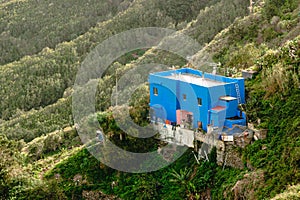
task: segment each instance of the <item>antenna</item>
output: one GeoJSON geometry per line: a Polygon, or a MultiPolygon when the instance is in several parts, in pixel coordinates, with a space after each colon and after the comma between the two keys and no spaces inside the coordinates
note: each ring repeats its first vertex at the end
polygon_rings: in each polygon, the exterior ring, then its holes
{"type": "Polygon", "coordinates": [[[219,62],[217,63],[208,63],[208,65],[213,67],[213,69],[212,74],[216,75],[217,74],[217,70],[221,65],[221,63],[219,62]]]}
{"type": "Polygon", "coordinates": [[[217,71],[217,67],[215,66],[214,65],[212,74],[216,75],[217,71]]]}
{"type": "Polygon", "coordinates": [[[211,66],[216,67],[220,67],[221,65],[221,63],[219,61],[218,63],[212,62],[208,62],[208,65],[211,66]]]}

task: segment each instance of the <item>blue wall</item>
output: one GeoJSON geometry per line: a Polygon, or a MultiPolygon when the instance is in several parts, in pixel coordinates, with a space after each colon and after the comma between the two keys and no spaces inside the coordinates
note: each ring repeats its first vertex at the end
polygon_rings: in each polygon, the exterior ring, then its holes
{"type": "Polygon", "coordinates": [[[225,107],[226,107],[226,118],[231,118],[236,116],[236,112],[238,108],[238,103],[237,99],[235,100],[227,101],[221,100],[219,101],[219,105],[225,107]]]}
{"type": "Polygon", "coordinates": [[[208,118],[207,119],[209,106],[208,105],[208,89],[200,86],[179,81],[179,85],[180,89],[178,97],[180,106],[180,109],[183,110],[188,111],[193,113],[193,119],[194,117],[193,126],[195,128],[199,127],[198,126],[198,122],[202,122],[203,128],[205,127],[205,129],[206,129],[208,118]],[[200,107],[198,104],[198,98],[202,98],[202,104],[200,107]],[[186,95],[186,100],[182,99],[184,94],[186,95]]]}
{"type": "Polygon", "coordinates": [[[175,81],[161,77],[153,76],[150,75],[149,79],[150,85],[150,107],[153,107],[154,105],[163,107],[166,112],[166,119],[170,120],[171,121],[176,121],[176,116],[177,104],[175,81]],[[155,86],[158,90],[158,96],[154,95],[153,90],[155,86]]]}
{"type": "MultiPolygon", "coordinates": [[[[244,112],[242,112],[242,117],[243,115],[242,119],[233,120],[227,119],[225,121],[224,126],[228,127],[229,128],[233,128],[233,125],[237,125],[246,126],[246,113],[244,112]]],[[[238,115],[239,117],[239,114],[238,115]]]]}
{"type": "MultiPolygon", "coordinates": [[[[195,75],[202,76],[202,72],[197,70],[186,68],[161,72],[160,72],[149,75],[150,95],[150,107],[157,109],[157,113],[159,116],[163,116],[161,109],[166,112],[166,118],[172,122],[176,122],[176,110],[184,110],[193,113],[193,127],[198,128],[198,122],[202,122],[203,128],[207,132],[207,125],[211,123],[211,117],[215,122],[217,126],[228,125],[232,126],[234,121],[225,120],[225,118],[229,118],[237,116],[238,110],[237,100],[227,102],[219,99],[222,96],[228,96],[237,97],[235,86],[235,83],[239,85],[241,99],[241,103],[245,103],[244,80],[243,78],[230,78],[222,76],[204,73],[205,78],[218,81],[225,82],[224,85],[210,87],[206,87],[164,77],[174,74],[182,74],[186,73],[195,75]],[[223,111],[212,111],[211,109],[216,106],[223,106],[227,109],[223,111]],[[158,94],[157,96],[153,94],[153,89],[155,86],[158,90],[158,94]],[[197,98],[202,98],[202,105],[199,107],[197,98]],[[184,94],[186,95],[186,100],[182,99],[184,94]]],[[[244,124],[245,123],[245,119],[236,122],[244,124]]]]}
{"type": "MultiPolygon", "coordinates": [[[[209,106],[208,89],[205,87],[176,80],[165,78],[157,75],[168,76],[175,72],[170,71],[166,72],[160,72],[156,74],[152,74],[149,76],[150,90],[150,107],[158,107],[158,104],[162,106],[166,112],[166,119],[176,123],[176,110],[184,110],[193,113],[193,127],[196,128],[198,127],[198,122],[202,122],[203,128],[205,131],[208,124],[208,116],[209,106]],[[158,94],[157,96],[153,94],[153,89],[155,86],[158,90],[158,94]],[[198,104],[198,98],[202,98],[202,104],[200,107],[198,104]],[[182,99],[184,94],[186,95],[186,100],[182,99]]],[[[186,71],[182,70],[181,73],[187,73],[186,71]]]]}
{"type": "Polygon", "coordinates": [[[217,127],[222,128],[224,126],[225,120],[225,112],[227,111],[223,110],[218,111],[212,110],[210,112],[211,118],[209,123],[213,125],[213,127],[217,127]]]}
{"type": "Polygon", "coordinates": [[[225,96],[230,93],[229,92],[224,85],[220,86],[210,87],[208,88],[209,94],[209,102],[210,106],[209,109],[210,109],[218,105],[219,105],[219,100],[220,102],[219,98],[222,96],[225,96]]]}
{"type": "Polygon", "coordinates": [[[229,83],[224,85],[225,89],[226,87],[226,94],[230,96],[237,97],[236,89],[235,88],[235,84],[237,84],[239,85],[239,89],[241,98],[241,103],[244,104],[245,104],[245,89],[244,78],[234,78],[226,77],[218,75],[215,75],[206,73],[205,72],[204,77],[209,79],[218,81],[227,83],[229,83]]]}

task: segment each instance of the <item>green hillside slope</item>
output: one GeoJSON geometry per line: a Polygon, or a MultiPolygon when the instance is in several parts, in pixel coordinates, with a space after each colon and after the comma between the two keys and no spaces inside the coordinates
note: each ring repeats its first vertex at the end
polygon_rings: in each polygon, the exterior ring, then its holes
{"type": "Polygon", "coordinates": [[[62,97],[63,91],[72,85],[78,68],[88,52],[105,39],[114,34],[123,31],[133,28],[148,26],[166,27],[177,21],[161,14],[165,8],[161,6],[157,0],[149,1],[138,0],[127,10],[109,20],[99,24],[81,36],[70,42],[62,43],[56,46],[54,50],[47,48],[35,55],[25,57],[18,61],[2,66],[2,71],[0,80],[0,84],[3,89],[0,92],[5,98],[0,106],[0,115],[2,119],[9,119],[18,109],[27,111],[33,108],[43,107],[53,103],[62,97]]]}
{"type": "MultiPolygon", "coordinates": [[[[255,1],[250,14],[248,9],[249,1],[239,0],[202,1],[198,0],[167,0],[163,2],[158,0],[136,0],[129,4],[120,4],[113,1],[107,2],[102,6],[115,5],[100,14],[96,8],[90,13],[98,13],[97,21],[89,17],[88,7],[95,7],[102,2],[91,1],[77,3],[87,5],[79,16],[73,11],[82,8],[71,7],[65,17],[70,20],[58,22],[59,16],[41,22],[41,27],[50,22],[54,39],[49,44],[41,43],[39,49],[34,45],[32,53],[16,54],[7,47],[3,58],[7,57],[4,63],[21,59],[1,66],[0,77],[1,95],[0,114],[0,155],[4,158],[0,162],[0,199],[131,199],[271,199],[297,198],[300,179],[300,45],[300,0],[285,0],[281,1],[265,0],[255,1]],[[245,149],[236,148],[244,166],[241,170],[230,167],[221,167],[216,164],[216,152],[214,148],[209,157],[209,162],[196,163],[192,150],[188,150],[181,158],[167,167],[154,172],[143,174],[132,174],[120,172],[106,166],[93,157],[80,143],[73,126],[71,103],[72,86],[78,68],[88,53],[97,45],[114,34],[133,28],[152,26],[173,28],[196,39],[204,48],[192,58],[196,63],[221,62],[220,74],[227,70],[235,75],[239,75],[239,70],[250,68],[255,69],[259,72],[252,80],[246,80],[246,109],[248,120],[258,128],[268,129],[268,134],[265,140],[256,141],[245,149]],[[65,22],[72,27],[72,18],[80,24],[87,20],[94,21],[79,29],[72,29],[64,36],[61,28],[65,22]],[[202,59],[209,54],[209,60],[202,59]],[[34,55],[21,57],[26,54],[34,55]]],[[[158,143],[153,138],[142,140],[127,135],[118,128],[112,115],[111,96],[116,80],[116,73],[123,74],[141,64],[155,62],[163,63],[170,66],[187,64],[185,60],[168,52],[151,49],[144,49],[134,52],[130,52],[115,62],[99,82],[100,95],[98,90],[96,98],[97,119],[112,142],[125,149],[134,152],[144,152],[157,149],[158,143]]],[[[13,19],[15,28],[22,24],[22,17],[33,15],[26,8],[39,9],[38,5],[34,6],[30,0],[20,1],[0,1],[1,28],[9,28],[5,20],[13,19]]],[[[131,118],[139,125],[146,125],[148,113],[148,85],[143,85],[134,94],[129,105],[131,118]]],[[[30,41],[29,32],[20,31],[18,37],[30,41]]],[[[37,37],[41,38],[48,34],[42,28],[37,37]]],[[[60,8],[66,5],[67,0],[55,4],[60,8]]],[[[40,9],[48,9],[49,3],[43,2],[40,9]]],[[[15,41],[18,46],[21,41],[10,38],[15,41]]]]}
{"type": "MultiPolygon", "coordinates": [[[[121,25],[117,24],[131,23],[136,17],[140,15],[138,11],[142,10],[138,3],[123,14],[107,22],[98,24],[98,27],[92,29],[84,35],[69,43],[64,43],[56,47],[54,51],[50,49],[43,50],[40,54],[33,56],[24,58],[20,61],[3,66],[4,71],[1,74],[2,78],[3,96],[6,96],[0,107],[0,112],[3,119],[7,119],[14,115],[21,110],[27,111],[33,108],[40,108],[52,103],[62,96],[64,89],[72,85],[75,76],[76,70],[79,65],[82,58],[87,53],[88,49],[97,44],[96,41],[101,41],[112,33],[105,33],[109,30],[119,30],[121,25]],[[15,77],[16,72],[18,72],[18,77],[15,77]],[[95,42],[90,41],[92,37],[95,42]],[[97,35],[98,39],[95,38],[97,35]]],[[[178,65],[178,59],[172,57],[166,59],[169,55],[155,52],[146,54],[147,55],[132,64],[131,68],[140,63],[144,63],[165,60],[167,65],[178,65]]],[[[36,132],[27,126],[23,127],[18,124],[5,123],[2,127],[3,133],[7,134],[10,138],[13,135],[17,136],[14,130],[25,128],[26,131],[36,132]],[[5,128],[7,124],[12,125],[8,128],[5,128]]],[[[100,110],[102,110],[109,107],[110,92],[112,88],[105,86],[112,82],[107,80],[103,88],[109,89],[106,96],[102,94],[97,102],[104,102],[105,106],[101,108],[101,104],[99,104],[100,110]]],[[[215,7],[212,6],[209,13],[219,11],[221,5],[229,7],[233,5],[224,0],[223,3],[215,7]]],[[[225,25],[218,23],[214,23],[215,30],[209,34],[217,34],[217,30],[225,25]]],[[[35,130],[40,130],[54,131],[53,129],[45,128],[42,124],[36,121],[40,128],[35,130]]],[[[51,117],[48,121],[53,121],[52,127],[59,127],[61,123],[57,124],[51,117]]],[[[236,15],[244,15],[246,5],[244,8],[237,12],[236,15]]],[[[149,2],[146,6],[159,6],[149,2]]],[[[40,131],[39,135],[48,133],[44,131],[40,131]]],[[[149,18],[153,14],[153,12],[148,12],[149,18]]],[[[205,19],[203,13],[201,12],[202,19],[205,19]]],[[[114,76],[109,78],[114,82],[114,76]]],[[[165,7],[158,7],[161,11],[165,7]]],[[[22,134],[15,138],[22,138],[22,134]]],[[[152,20],[149,24],[156,22],[152,20]]],[[[154,16],[151,18],[155,19],[158,18],[154,16]]],[[[62,112],[61,116],[66,116],[62,112]]],[[[156,20],[160,21],[161,17],[156,20]]],[[[207,18],[211,18],[209,14],[207,18]]],[[[17,121],[22,121],[22,118],[17,121]]],[[[57,120],[60,121],[67,121],[65,120],[57,120]]]]}
{"type": "MultiPolygon", "coordinates": [[[[81,197],[83,189],[104,191],[108,194],[114,194],[128,200],[133,196],[137,199],[174,199],[174,195],[178,199],[190,198],[195,199],[202,197],[217,199],[267,199],[281,192],[290,184],[299,183],[300,179],[299,163],[300,159],[298,151],[300,147],[299,139],[300,129],[299,97],[299,86],[292,81],[295,75],[299,81],[299,64],[293,70],[289,66],[300,58],[290,56],[289,51],[294,50],[297,55],[300,49],[299,36],[272,54],[268,53],[260,58],[265,63],[269,63],[270,59],[274,59],[273,63],[281,64],[288,77],[284,84],[288,84],[284,91],[268,94],[270,87],[280,87],[278,80],[271,85],[263,79],[271,80],[276,77],[260,74],[254,79],[247,82],[248,97],[247,112],[251,121],[257,123],[258,118],[262,119],[259,127],[269,129],[267,140],[257,141],[245,149],[240,149],[245,168],[241,170],[218,167],[215,162],[214,154],[210,155],[211,162],[204,162],[199,165],[196,164],[192,153],[188,152],[171,166],[156,172],[138,175],[132,175],[115,171],[102,165],[99,161],[93,159],[85,149],[57,166],[46,176],[52,180],[54,174],[63,174],[63,179],[59,183],[67,196],[77,195],[81,197]],[[88,184],[83,183],[78,187],[69,181],[77,172],[86,177],[88,184]],[[109,185],[113,182],[117,182],[118,186],[112,189],[109,185]],[[89,161],[82,163],[88,157],[89,161]],[[184,163],[184,158],[190,162],[184,163]]],[[[112,128],[113,132],[114,125],[108,126],[112,128]]]]}
{"type": "MultiPolygon", "coordinates": [[[[299,96],[299,40],[299,36],[292,37],[287,31],[271,38],[263,36],[263,40],[255,40],[259,36],[253,32],[267,33],[262,30],[273,27],[270,18],[262,12],[258,12],[247,18],[238,20],[228,29],[219,35],[206,48],[210,50],[220,48],[215,53],[215,59],[222,61],[222,64],[228,67],[236,67],[240,69],[250,67],[260,69],[259,75],[254,79],[247,82],[247,111],[250,121],[260,127],[270,129],[266,140],[256,142],[245,150],[241,150],[245,167],[242,171],[229,168],[223,171],[210,162],[210,168],[204,164],[196,167],[196,178],[187,179],[178,187],[170,182],[165,182],[165,172],[161,170],[152,174],[145,180],[142,175],[138,176],[130,176],[135,182],[137,187],[135,191],[147,191],[147,198],[157,198],[172,199],[176,193],[179,199],[203,197],[208,196],[214,199],[237,199],[241,198],[250,199],[262,199],[269,198],[282,191],[290,184],[299,183],[299,162],[300,158],[298,153],[300,145],[299,138],[300,113],[298,111],[300,106],[297,100],[299,96]],[[153,182],[150,177],[155,177],[162,183],[160,193],[154,193],[153,182]],[[244,39],[237,39],[241,35],[239,31],[244,31],[244,39]],[[254,28],[249,26],[254,19],[256,23],[254,28]],[[284,41],[291,40],[281,45],[280,41],[284,41]],[[237,184],[236,190],[231,189],[237,184]],[[170,186],[174,193],[170,193],[170,186]],[[205,168],[206,173],[202,172],[205,168]],[[261,121],[259,125],[257,121],[261,121]]],[[[105,182],[98,188],[109,193],[118,194],[125,199],[129,199],[132,195],[139,199],[143,199],[142,193],[124,193],[119,191],[120,188],[130,185],[129,178],[125,179],[123,175],[114,176],[114,172],[104,171],[100,168],[98,174],[105,173],[116,177],[105,182]],[[117,181],[120,185],[114,191],[104,186],[113,181],[117,181]]],[[[299,12],[298,7],[292,6],[280,17],[282,21],[286,15],[290,15],[289,21],[299,20],[297,13],[299,12]]],[[[71,168],[66,167],[68,163],[62,163],[51,173],[71,173],[71,168]]],[[[193,169],[193,163],[174,170],[184,176],[190,176],[188,169],[193,169]],[[181,170],[186,167],[187,171],[181,170]]],[[[289,29],[296,30],[298,26],[296,22],[289,29]]],[[[83,172],[89,177],[94,177],[88,172],[83,172]]],[[[172,176],[172,172],[168,172],[166,176],[172,176]]],[[[69,174],[64,180],[73,176],[69,174]]],[[[68,184],[63,181],[63,185],[68,184]]],[[[74,162],[73,158],[69,161],[74,162]]],[[[75,156],[83,155],[81,153],[75,156]]],[[[169,177],[169,181],[173,178],[169,177]]]]}
{"type": "Polygon", "coordinates": [[[55,1],[44,1],[30,0],[22,1],[17,0],[0,4],[0,60],[0,64],[3,64],[17,60],[26,55],[31,55],[37,53],[46,47],[53,48],[58,44],[64,41],[68,41],[76,38],[87,31],[91,27],[96,25],[96,23],[107,20],[121,11],[126,9],[130,5],[131,1],[116,0],[110,1],[101,0],[79,1],[75,0],[55,1]]]}

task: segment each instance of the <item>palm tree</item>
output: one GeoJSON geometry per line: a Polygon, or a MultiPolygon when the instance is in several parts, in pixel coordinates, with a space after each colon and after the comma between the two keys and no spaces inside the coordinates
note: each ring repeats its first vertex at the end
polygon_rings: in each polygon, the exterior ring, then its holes
{"type": "Polygon", "coordinates": [[[180,169],[178,174],[175,169],[172,169],[171,175],[174,177],[171,180],[170,178],[170,182],[172,182],[176,183],[179,187],[180,189],[184,189],[185,192],[188,197],[192,195],[193,191],[195,190],[195,186],[193,184],[190,180],[190,176],[192,171],[191,168],[187,168],[187,167],[183,169],[180,169]]]}
{"type": "Polygon", "coordinates": [[[186,184],[188,180],[189,176],[191,173],[191,169],[188,169],[187,167],[183,169],[180,169],[178,174],[175,169],[172,169],[172,173],[171,174],[173,177],[173,179],[170,179],[170,182],[174,182],[180,184],[186,184]]]}

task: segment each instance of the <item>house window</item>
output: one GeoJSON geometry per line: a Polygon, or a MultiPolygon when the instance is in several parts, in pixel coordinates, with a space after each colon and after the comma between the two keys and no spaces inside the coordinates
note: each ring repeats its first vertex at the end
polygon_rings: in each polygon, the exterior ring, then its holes
{"type": "Polygon", "coordinates": [[[197,98],[198,106],[202,106],[202,98],[197,98]]]}
{"type": "Polygon", "coordinates": [[[187,97],[186,94],[183,94],[183,99],[185,102],[187,97]]]}
{"type": "Polygon", "coordinates": [[[158,90],[155,86],[153,89],[153,94],[156,96],[158,96],[158,90]]]}

